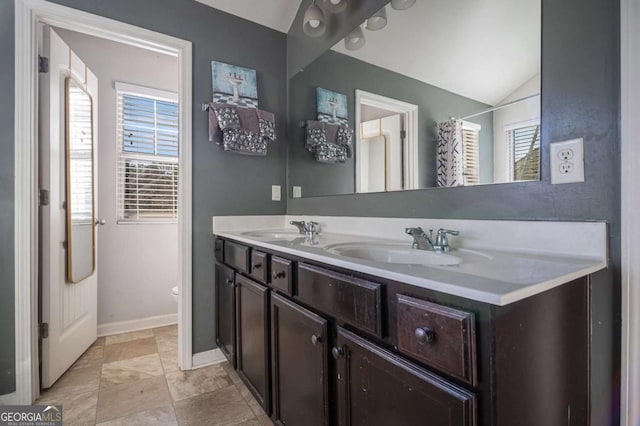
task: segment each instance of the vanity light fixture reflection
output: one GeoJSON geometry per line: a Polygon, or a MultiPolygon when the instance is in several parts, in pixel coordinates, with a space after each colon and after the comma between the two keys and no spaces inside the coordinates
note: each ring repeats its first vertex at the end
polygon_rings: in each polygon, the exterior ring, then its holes
{"type": "Polygon", "coordinates": [[[339,13],[345,10],[347,6],[347,0],[323,0],[323,5],[324,9],[331,13],[339,13]]]}
{"type": "Polygon", "coordinates": [[[318,37],[322,36],[325,32],[326,28],[326,24],[324,14],[322,10],[316,5],[315,1],[309,6],[305,12],[303,22],[303,30],[306,35],[313,37],[318,37]]]}
{"type": "Polygon", "coordinates": [[[386,9],[384,7],[370,17],[366,22],[366,29],[368,30],[375,31],[383,29],[387,24],[387,16],[386,9]]]}
{"type": "Polygon", "coordinates": [[[396,10],[405,10],[413,6],[416,2],[416,0],[391,0],[391,7],[396,10]]]}
{"type": "Polygon", "coordinates": [[[366,39],[361,27],[359,25],[357,28],[346,36],[344,40],[345,48],[351,51],[357,50],[363,47],[366,43],[366,39]]]}

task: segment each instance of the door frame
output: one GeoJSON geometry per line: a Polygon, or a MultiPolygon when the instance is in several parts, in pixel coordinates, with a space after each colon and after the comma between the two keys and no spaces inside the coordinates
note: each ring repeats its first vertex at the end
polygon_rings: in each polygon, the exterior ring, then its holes
{"type": "Polygon", "coordinates": [[[404,172],[404,179],[409,189],[419,189],[419,160],[418,143],[419,139],[418,130],[418,105],[412,104],[395,99],[372,93],[363,90],[355,89],[355,151],[356,173],[355,179],[356,185],[356,193],[360,193],[360,184],[361,160],[358,154],[361,142],[361,110],[360,105],[365,105],[380,108],[402,114],[406,114],[407,120],[407,135],[404,156],[404,158],[411,158],[406,163],[407,168],[404,172]]]}
{"type": "Polygon", "coordinates": [[[178,223],[178,235],[180,290],[179,317],[179,363],[182,370],[191,370],[193,361],[192,344],[192,151],[192,47],[191,42],[43,0],[15,0],[15,209],[15,229],[14,233],[15,265],[15,364],[16,392],[2,398],[3,403],[31,404],[39,395],[38,346],[38,289],[38,112],[38,24],[42,23],[174,56],[179,63],[180,141],[179,156],[178,223]]]}
{"type": "Polygon", "coordinates": [[[637,141],[640,130],[640,123],[636,118],[640,113],[640,4],[634,0],[621,0],[621,166],[621,290],[622,320],[621,343],[621,425],[640,425],[640,407],[637,403],[640,399],[640,313],[640,266],[637,262],[640,251],[640,226],[637,219],[637,213],[640,208],[640,194],[635,187],[640,175],[637,165],[640,164],[640,146],[637,141]]]}

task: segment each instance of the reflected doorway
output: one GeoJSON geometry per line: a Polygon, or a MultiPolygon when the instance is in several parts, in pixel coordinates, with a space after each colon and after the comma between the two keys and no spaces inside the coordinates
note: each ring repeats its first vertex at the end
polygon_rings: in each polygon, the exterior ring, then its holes
{"type": "Polygon", "coordinates": [[[356,192],[363,193],[405,190],[419,188],[419,178],[417,120],[418,106],[356,89],[356,192]]]}

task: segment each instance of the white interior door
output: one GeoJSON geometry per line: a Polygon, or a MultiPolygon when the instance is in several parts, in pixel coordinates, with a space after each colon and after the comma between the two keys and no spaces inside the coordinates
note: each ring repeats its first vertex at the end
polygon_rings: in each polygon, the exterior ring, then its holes
{"type": "Polygon", "coordinates": [[[41,282],[41,321],[48,324],[48,338],[42,339],[42,371],[41,384],[43,388],[49,388],[97,338],[97,238],[93,224],[93,216],[89,221],[91,226],[83,225],[83,230],[94,234],[95,267],[89,276],[74,283],[67,281],[67,246],[66,224],[67,212],[65,207],[67,195],[66,164],[66,90],[67,78],[71,76],[91,97],[93,106],[91,114],[93,123],[91,134],[93,165],[93,214],[97,211],[97,123],[97,78],[64,42],[54,30],[47,26],[42,26],[42,36],[40,40],[40,55],[49,59],[49,69],[48,73],[40,73],[39,88],[39,188],[49,190],[49,203],[40,208],[41,282]]]}

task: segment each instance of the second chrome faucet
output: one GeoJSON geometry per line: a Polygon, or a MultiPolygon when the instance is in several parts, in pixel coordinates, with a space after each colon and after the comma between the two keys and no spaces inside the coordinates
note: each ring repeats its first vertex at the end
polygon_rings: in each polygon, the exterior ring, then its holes
{"type": "Polygon", "coordinates": [[[440,253],[446,253],[450,251],[450,248],[447,236],[448,234],[453,235],[459,235],[459,231],[448,230],[441,228],[437,231],[435,242],[433,240],[433,230],[429,230],[429,235],[420,227],[414,227],[410,228],[406,228],[405,233],[412,236],[414,240],[412,247],[422,250],[431,250],[440,253]]]}

